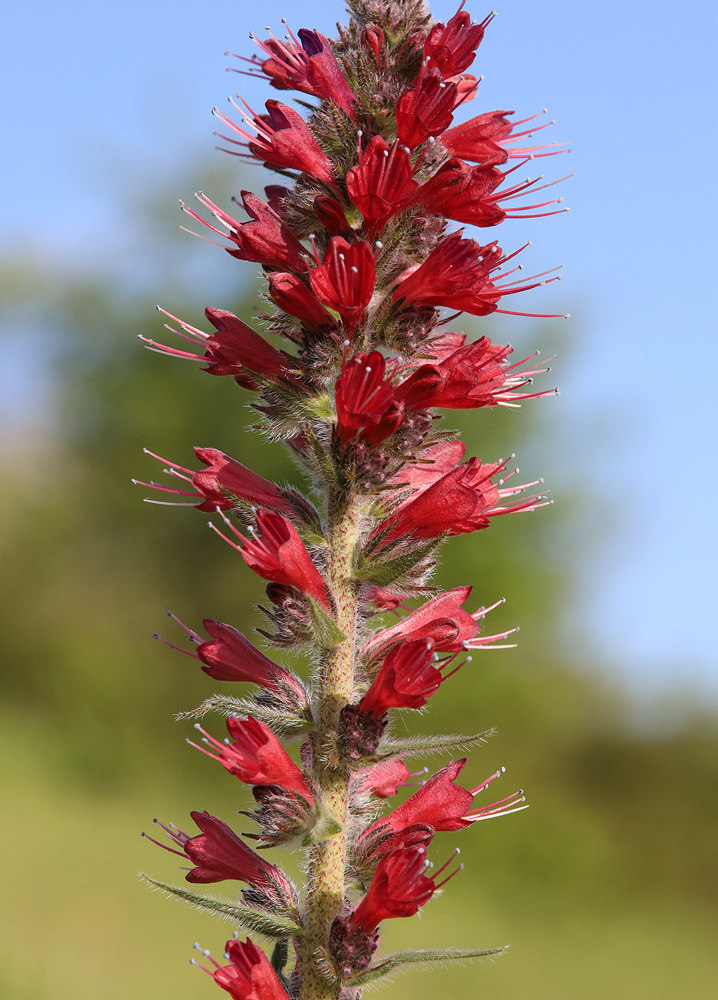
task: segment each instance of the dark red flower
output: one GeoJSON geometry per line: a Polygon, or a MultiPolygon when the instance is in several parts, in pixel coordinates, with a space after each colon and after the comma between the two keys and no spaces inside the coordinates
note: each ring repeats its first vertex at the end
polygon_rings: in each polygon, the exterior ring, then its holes
{"type": "Polygon", "coordinates": [[[459,440],[439,441],[420,452],[421,462],[413,465],[405,464],[397,474],[392,477],[391,482],[397,490],[412,489],[411,499],[415,499],[418,495],[453,469],[460,463],[464,456],[466,446],[464,442],[459,440]]]}
{"type": "Polygon", "coordinates": [[[235,939],[226,942],[225,955],[232,963],[228,966],[222,966],[209,956],[209,952],[204,952],[216,968],[214,972],[199,965],[213,977],[216,983],[230,994],[233,1000],[288,1000],[287,994],[266,955],[247,938],[245,943],[235,939]]]}
{"type": "MultiPolygon", "coordinates": [[[[336,182],[331,161],[322,150],[302,117],[298,112],[275,100],[268,100],[266,104],[267,114],[258,115],[246,106],[252,118],[244,117],[244,121],[256,134],[256,136],[237,125],[215,108],[214,113],[228,127],[248,141],[238,145],[247,146],[252,155],[270,165],[274,165],[284,169],[296,169],[307,173],[330,186],[335,186],[336,182]]],[[[232,144],[237,141],[222,136],[232,144]]]]}
{"type": "Polygon", "coordinates": [[[239,549],[247,565],[265,579],[295,587],[314,599],[329,611],[331,605],[323,579],[308,553],[297,531],[289,520],[278,512],[262,509],[256,513],[257,530],[249,540],[235,531],[240,543],[234,546],[239,549]]]}
{"type": "Polygon", "coordinates": [[[215,749],[214,753],[196,744],[190,744],[222,764],[229,773],[233,774],[245,783],[253,785],[275,785],[304,799],[309,805],[313,805],[314,799],[301,771],[288,755],[280,742],[267,726],[252,717],[244,719],[230,717],[227,721],[227,729],[234,742],[223,743],[210,736],[198,725],[194,726],[203,734],[203,742],[215,749]]]}
{"type": "Polygon", "coordinates": [[[270,296],[279,308],[290,315],[300,319],[307,329],[314,330],[332,324],[331,316],[312,293],[303,280],[295,274],[274,272],[268,276],[270,296]]]}
{"type": "Polygon", "coordinates": [[[166,832],[169,838],[180,850],[172,848],[150,838],[152,842],[179,856],[187,858],[196,866],[184,876],[189,883],[207,884],[225,880],[237,880],[260,889],[275,902],[285,906],[295,904],[295,894],[291,883],[276,865],[271,864],[250,848],[236,835],[226,823],[206,812],[193,811],[189,814],[201,831],[200,835],[190,836],[173,825],[168,826],[158,823],[166,832]]]}
{"type": "Polygon", "coordinates": [[[261,41],[253,35],[251,36],[269,57],[261,63],[262,72],[276,89],[295,89],[332,102],[353,117],[355,98],[345,79],[328,40],[319,32],[301,28],[298,33],[300,42],[292,36],[293,42],[280,41],[274,37],[261,41]]]}
{"type": "Polygon", "coordinates": [[[436,692],[444,679],[439,669],[434,666],[432,661],[435,645],[433,640],[415,639],[395,645],[385,658],[375,679],[359,705],[360,712],[375,718],[381,718],[389,708],[421,708],[426,704],[430,696],[436,692]]]}
{"type": "Polygon", "coordinates": [[[423,143],[431,136],[437,136],[449,127],[453,119],[452,113],[457,104],[458,90],[456,84],[446,82],[436,68],[422,73],[419,81],[414,88],[403,92],[396,105],[396,114],[397,136],[400,142],[412,149],[423,143]]]}
{"type": "Polygon", "coordinates": [[[241,387],[256,391],[260,385],[251,373],[276,382],[289,379],[295,385],[299,384],[291,369],[294,359],[270,345],[262,336],[230,312],[218,309],[206,308],[205,313],[217,332],[208,334],[174,316],[158,306],[158,310],[179,325],[179,331],[165,323],[166,328],[177,335],[204,350],[203,354],[195,353],[172,348],[145,337],[139,336],[152,350],[172,356],[180,357],[210,364],[203,370],[215,376],[231,375],[241,387]]]}
{"type": "Polygon", "coordinates": [[[471,65],[474,60],[476,51],[484,37],[485,29],[495,15],[493,11],[480,23],[472,24],[469,13],[463,10],[465,0],[462,0],[460,7],[446,24],[440,23],[434,24],[429,33],[424,44],[424,58],[430,66],[436,67],[446,79],[461,73],[471,65]]]}
{"type": "Polygon", "coordinates": [[[409,614],[396,625],[380,632],[365,646],[363,653],[371,654],[372,660],[398,642],[418,639],[434,641],[436,650],[440,652],[455,652],[463,648],[464,644],[476,637],[479,628],[473,616],[462,607],[473,589],[469,586],[455,588],[437,595],[409,614]]]}
{"type": "MultiPolygon", "coordinates": [[[[447,218],[481,227],[489,227],[502,222],[506,214],[496,203],[500,196],[495,196],[494,191],[503,182],[505,174],[495,167],[476,166],[471,168],[461,160],[454,157],[443,164],[434,176],[419,188],[414,199],[424,208],[431,213],[443,215],[447,218]]],[[[505,195],[512,193],[514,189],[509,189],[505,195]]]]}
{"type": "Polygon", "coordinates": [[[341,205],[336,199],[325,195],[317,195],[314,199],[313,206],[318,219],[327,231],[332,235],[344,236],[351,228],[341,205]]]}
{"type": "Polygon", "coordinates": [[[409,535],[416,539],[461,534],[487,528],[491,517],[515,511],[533,509],[545,502],[544,496],[533,495],[509,506],[501,506],[500,502],[503,498],[513,496],[535,483],[525,484],[519,487],[502,488],[500,484],[495,484],[492,479],[504,472],[507,463],[483,464],[476,458],[471,458],[445,475],[418,495],[404,502],[370,535],[370,539],[379,539],[377,548],[382,548],[391,542],[409,535]]]}
{"type": "Polygon", "coordinates": [[[368,354],[363,353],[355,356],[345,364],[335,386],[335,394],[337,417],[337,434],[344,447],[355,438],[376,446],[390,436],[401,424],[403,417],[403,408],[395,402],[391,382],[385,379],[386,365],[384,357],[376,350],[368,354]]]}
{"type": "Polygon", "coordinates": [[[327,307],[334,310],[346,319],[357,319],[362,315],[371,299],[376,281],[375,260],[369,242],[361,241],[351,244],[341,237],[332,237],[324,257],[324,262],[316,266],[310,273],[310,282],[312,290],[318,299],[327,307]]]}
{"type": "Polygon", "coordinates": [[[359,164],[347,172],[347,190],[352,201],[359,209],[370,226],[382,223],[404,207],[418,186],[413,177],[410,150],[397,140],[390,147],[380,135],[374,135],[365,149],[358,151],[359,164]]]}
{"type": "Polygon", "coordinates": [[[454,155],[468,161],[481,164],[486,167],[496,166],[506,162],[510,154],[501,143],[510,137],[513,125],[506,116],[515,112],[499,110],[479,115],[442,133],[441,141],[448,151],[454,155]]]}
{"type": "Polygon", "coordinates": [[[425,874],[427,868],[426,849],[422,846],[396,846],[385,855],[379,863],[367,893],[355,908],[351,916],[352,922],[368,932],[374,931],[381,921],[388,918],[413,916],[429,900],[436,888],[435,882],[425,874]]]}
{"type": "Polygon", "coordinates": [[[251,218],[250,222],[240,223],[223,211],[201,192],[195,196],[225,228],[227,232],[217,229],[183,203],[183,211],[216,233],[233,241],[238,249],[225,247],[228,253],[237,259],[252,261],[279,269],[286,269],[297,272],[303,272],[307,270],[306,253],[304,248],[276,213],[264,202],[250,191],[242,191],[241,196],[245,210],[251,218]]]}

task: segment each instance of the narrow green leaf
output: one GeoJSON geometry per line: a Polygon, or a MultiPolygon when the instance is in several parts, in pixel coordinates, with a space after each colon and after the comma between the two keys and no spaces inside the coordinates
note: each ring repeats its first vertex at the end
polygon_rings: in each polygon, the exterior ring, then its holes
{"type": "Polygon", "coordinates": [[[433,949],[411,950],[390,955],[374,967],[348,981],[348,985],[355,987],[363,986],[392,972],[403,965],[412,964],[417,964],[421,965],[459,960],[464,961],[480,958],[497,957],[505,953],[507,946],[498,948],[484,950],[472,949],[433,949]]]}
{"type": "Polygon", "coordinates": [[[312,596],[306,595],[309,602],[314,626],[318,640],[324,648],[331,649],[335,647],[345,640],[345,636],[339,629],[333,619],[312,596]]]}
{"type": "Polygon", "coordinates": [[[397,756],[426,756],[448,751],[461,751],[485,742],[497,732],[493,729],[473,735],[447,734],[443,735],[423,735],[383,741],[376,756],[380,759],[385,759],[397,756]]]}
{"type": "Polygon", "coordinates": [[[438,539],[433,539],[419,547],[394,558],[381,562],[373,562],[369,560],[362,560],[355,574],[359,580],[372,582],[380,586],[386,586],[414,568],[417,564],[430,555],[443,541],[443,537],[438,539]]]}
{"type": "Polygon", "coordinates": [[[218,694],[208,699],[195,709],[179,713],[174,717],[179,721],[200,719],[210,712],[215,712],[225,717],[251,715],[268,726],[277,735],[286,738],[300,736],[314,728],[314,723],[302,715],[265,706],[249,700],[218,694]]]}
{"type": "Polygon", "coordinates": [[[247,908],[226,899],[219,899],[192,892],[182,887],[172,886],[156,880],[144,873],[140,873],[140,877],[154,887],[183,900],[196,908],[217,914],[232,922],[249,930],[274,938],[284,938],[301,936],[304,930],[291,920],[247,908]]]}

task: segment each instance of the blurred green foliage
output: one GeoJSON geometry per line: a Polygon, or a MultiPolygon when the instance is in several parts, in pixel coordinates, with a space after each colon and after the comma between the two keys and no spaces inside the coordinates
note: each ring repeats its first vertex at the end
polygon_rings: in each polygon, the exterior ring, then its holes
{"type": "MultiPolygon", "coordinates": [[[[193,939],[221,954],[226,927],[139,888],[134,872],[142,867],[171,882],[182,877],[172,859],[137,836],[155,815],[181,824],[191,808],[208,809],[228,819],[247,804],[247,790],[183,743],[190,727],[172,722],[172,714],[195,705],[216,687],[191,660],[150,641],[155,630],[181,644],[183,636],[163,612],[169,607],[194,628],[209,616],[249,631],[262,622],[252,603],[262,600],[262,583],[206,528],[206,517],[191,509],[148,506],[130,479],[161,479],[161,469],[142,447],[192,467],[191,445],[216,445],[269,478],[302,481],[283,451],[247,431],[249,396],[228,379],[211,378],[192,363],[164,359],[137,347],[137,333],[161,339],[161,321],[140,284],[117,287],[102,277],[68,277],[29,262],[6,267],[0,276],[15,338],[32,316],[25,364],[51,367],[52,402],[41,427],[7,441],[0,525],[5,662],[2,719],[3,882],[5,959],[0,968],[0,994],[13,1000],[138,1000],[216,996],[216,988],[186,964],[193,939]]],[[[478,652],[421,715],[407,713],[398,725],[416,731],[479,731],[495,725],[499,734],[471,757],[465,776],[470,786],[504,763],[503,795],[522,783],[531,803],[530,811],[435,840],[436,861],[460,843],[467,868],[417,921],[396,921],[386,932],[385,946],[515,946],[493,965],[408,974],[384,989],[395,1000],[414,995],[575,1000],[712,997],[716,980],[718,719],[698,709],[669,731],[633,727],[628,697],[596,669],[590,651],[578,649],[568,659],[558,640],[559,620],[585,556],[568,524],[578,511],[595,534],[584,499],[575,495],[551,510],[497,519],[488,531],[449,543],[439,581],[445,587],[473,582],[472,607],[508,598],[485,622],[488,632],[522,624],[518,650],[478,652]]],[[[541,475],[542,455],[561,417],[551,399],[526,403],[520,414],[502,409],[447,417],[447,424],[464,428],[471,452],[489,461],[516,450],[528,479],[541,475]]],[[[163,305],[200,326],[197,294],[176,285],[163,305]]],[[[212,302],[248,317],[255,292],[212,302]]],[[[541,330],[544,349],[555,335],[541,330]]]]}

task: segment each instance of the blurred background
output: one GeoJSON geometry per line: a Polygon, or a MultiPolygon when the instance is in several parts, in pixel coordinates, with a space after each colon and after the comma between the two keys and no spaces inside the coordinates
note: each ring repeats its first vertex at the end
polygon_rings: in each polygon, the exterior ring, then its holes
{"type": "MultiPolygon", "coordinates": [[[[545,476],[556,505],[534,514],[498,519],[490,530],[450,544],[439,581],[444,587],[473,582],[476,605],[508,598],[491,616],[492,631],[521,624],[518,649],[481,653],[405,726],[425,731],[498,729],[498,735],[470,758],[468,781],[506,764],[504,795],[521,783],[532,805],[527,812],[436,840],[437,859],[460,844],[466,869],[420,918],[387,927],[386,947],[513,945],[508,955],[492,964],[405,975],[383,989],[396,1000],[412,996],[544,1000],[707,998],[716,995],[718,682],[715,651],[714,415],[711,175],[685,166],[688,150],[710,164],[716,141],[705,120],[716,99],[713,70],[714,6],[688,2],[680,18],[667,3],[589,6],[516,0],[501,7],[475,63],[486,79],[468,115],[498,107],[558,117],[548,139],[569,140],[574,152],[542,161],[548,179],[578,174],[560,187],[572,214],[503,225],[500,239],[507,250],[533,239],[525,263],[533,272],[566,261],[565,281],[523,296],[522,309],[573,314],[562,323],[506,318],[462,327],[549,357],[562,397],[528,402],[522,410],[448,415],[483,460],[514,452],[526,477],[545,476]]],[[[244,186],[259,190],[269,177],[213,150],[211,107],[238,89],[255,108],[271,94],[265,84],[225,72],[224,48],[250,55],[249,29],[312,26],[331,34],[342,4],[265,1],[260,15],[244,2],[129,1],[120,8],[42,0],[6,14],[1,63],[5,149],[0,217],[2,488],[0,503],[4,661],[0,715],[2,834],[0,993],[9,1000],[110,1000],[212,997],[218,989],[187,964],[195,939],[219,955],[229,927],[139,886],[138,869],[177,883],[180,866],[139,836],[155,816],[187,826],[189,809],[207,809],[228,819],[249,804],[247,791],[183,742],[191,728],[172,719],[216,688],[192,660],[151,641],[153,631],[178,642],[167,608],[195,627],[210,616],[252,632],[264,589],[237,556],[209,534],[203,514],[148,506],[130,480],[158,475],[142,446],[191,466],[191,445],[218,446],[269,478],[298,478],[282,453],[246,431],[248,397],[232,383],[140,349],[137,334],[162,339],[156,303],[200,326],[204,305],[233,309],[249,320],[258,298],[256,270],[179,231],[177,200],[201,188],[222,206],[244,186]]],[[[445,21],[456,4],[437,0],[432,10],[445,21]]]]}

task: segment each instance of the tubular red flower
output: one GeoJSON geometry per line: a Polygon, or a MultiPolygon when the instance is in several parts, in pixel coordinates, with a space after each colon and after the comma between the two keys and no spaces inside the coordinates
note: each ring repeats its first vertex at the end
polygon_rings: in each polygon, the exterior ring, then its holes
{"type": "Polygon", "coordinates": [[[413,916],[432,896],[436,888],[433,879],[426,876],[427,865],[425,846],[395,846],[379,862],[368,891],[354,910],[351,917],[352,922],[368,932],[374,931],[381,921],[388,918],[413,916]]]}
{"type": "Polygon", "coordinates": [[[493,192],[503,182],[505,174],[495,167],[476,166],[472,168],[457,158],[452,158],[442,165],[435,175],[418,189],[415,200],[428,211],[457,221],[482,227],[489,227],[502,222],[506,214],[496,203],[500,196],[494,196],[493,192]]]}
{"type": "Polygon", "coordinates": [[[332,102],[353,117],[356,98],[349,87],[326,37],[316,31],[301,28],[298,33],[299,41],[288,42],[280,41],[273,37],[262,42],[251,35],[268,57],[261,65],[262,72],[276,89],[295,89],[332,102]]]}
{"type": "Polygon", "coordinates": [[[403,417],[403,408],[395,401],[391,383],[385,379],[386,365],[384,357],[377,350],[367,354],[358,354],[345,364],[335,387],[335,394],[337,417],[337,434],[344,447],[356,438],[376,446],[390,436],[401,424],[403,417]]]}
{"type": "Polygon", "coordinates": [[[332,324],[331,317],[310,290],[302,279],[295,274],[274,272],[268,276],[269,290],[272,299],[281,310],[301,320],[305,327],[310,330],[316,330],[332,324]]]}
{"type": "Polygon", "coordinates": [[[420,452],[421,464],[411,465],[406,463],[397,474],[391,480],[392,485],[396,484],[397,491],[411,487],[413,491],[411,495],[405,502],[416,497],[458,465],[464,457],[466,445],[462,440],[441,441],[420,452]]]}
{"type": "Polygon", "coordinates": [[[297,531],[289,520],[279,513],[265,509],[257,511],[256,518],[258,530],[250,541],[242,537],[241,553],[247,565],[265,579],[295,587],[313,598],[330,611],[331,606],[326,587],[322,577],[308,553],[297,531]]]}
{"type": "Polygon", "coordinates": [[[285,353],[274,348],[259,334],[229,311],[207,307],[205,314],[217,331],[206,339],[206,355],[212,361],[205,370],[215,375],[233,375],[238,384],[246,388],[255,389],[259,386],[244,370],[274,381],[289,376],[291,360],[285,353]]]}
{"type": "Polygon", "coordinates": [[[445,81],[438,69],[430,69],[422,73],[419,81],[414,88],[404,92],[398,100],[395,111],[396,115],[397,137],[402,143],[412,149],[423,143],[431,136],[436,136],[447,130],[453,119],[452,113],[457,104],[458,90],[456,84],[445,81]]]}
{"type": "Polygon", "coordinates": [[[230,255],[238,259],[252,261],[279,269],[286,269],[297,272],[303,272],[307,270],[306,250],[281,219],[265,202],[249,191],[241,191],[244,209],[251,218],[250,222],[240,223],[223,211],[201,192],[195,196],[225,228],[227,232],[217,229],[186,205],[182,205],[183,211],[216,233],[233,241],[238,249],[224,248],[230,255]]]}
{"type": "Polygon", "coordinates": [[[326,306],[334,310],[346,319],[358,319],[363,313],[371,299],[376,281],[375,259],[369,243],[362,241],[351,244],[341,237],[332,237],[322,264],[318,264],[310,273],[310,282],[312,290],[318,299],[326,306]]]}
{"type": "Polygon", "coordinates": [[[356,776],[358,789],[363,793],[373,795],[380,798],[388,798],[397,794],[399,787],[407,784],[411,774],[405,763],[398,757],[387,761],[383,761],[364,770],[357,772],[356,776]]]}
{"type": "Polygon", "coordinates": [[[358,149],[358,164],[347,173],[347,190],[352,201],[361,211],[366,223],[373,225],[383,223],[406,205],[418,186],[413,177],[410,150],[397,140],[390,147],[380,135],[374,135],[365,149],[358,149]]]}
{"type": "Polygon", "coordinates": [[[424,58],[429,65],[438,68],[444,77],[451,77],[464,71],[473,63],[476,51],[483,39],[486,28],[495,15],[493,11],[480,23],[472,25],[469,13],[463,10],[465,0],[463,0],[457,11],[446,24],[440,23],[434,24],[429,33],[424,44],[424,58]]]}
{"type": "Polygon", "coordinates": [[[421,708],[426,704],[430,696],[437,691],[443,680],[442,674],[432,663],[435,646],[434,640],[415,639],[395,645],[385,658],[377,676],[359,705],[360,712],[375,718],[381,718],[389,708],[421,708]]]}
{"type": "Polygon", "coordinates": [[[311,806],[314,799],[301,771],[285,751],[281,743],[266,725],[249,716],[245,719],[230,717],[227,721],[227,729],[234,742],[222,743],[210,736],[198,725],[194,726],[203,734],[205,743],[215,749],[214,753],[195,744],[190,744],[222,764],[228,772],[238,777],[242,782],[253,785],[275,785],[302,798],[311,806]]]}
{"type": "Polygon", "coordinates": [[[229,993],[233,1000],[288,1000],[287,994],[266,955],[247,938],[244,943],[235,939],[228,941],[225,948],[225,954],[232,964],[223,967],[212,959],[216,971],[204,970],[210,974],[218,985],[229,993]]]}
{"type": "Polygon", "coordinates": [[[442,143],[450,153],[465,160],[481,164],[486,167],[496,166],[506,162],[509,157],[508,151],[501,145],[502,141],[509,138],[513,125],[506,116],[514,114],[514,111],[498,110],[482,114],[445,131],[441,137],[442,143]]]}
{"type": "MultiPolygon", "coordinates": [[[[249,141],[239,145],[247,145],[252,155],[270,165],[274,165],[284,169],[296,169],[310,174],[329,186],[335,186],[336,182],[331,162],[319,145],[302,117],[298,112],[275,100],[268,100],[265,104],[268,114],[259,115],[246,106],[252,117],[243,119],[257,135],[246,131],[215,109],[214,113],[229,128],[249,141]]],[[[228,142],[237,142],[224,136],[228,142]]]]}

